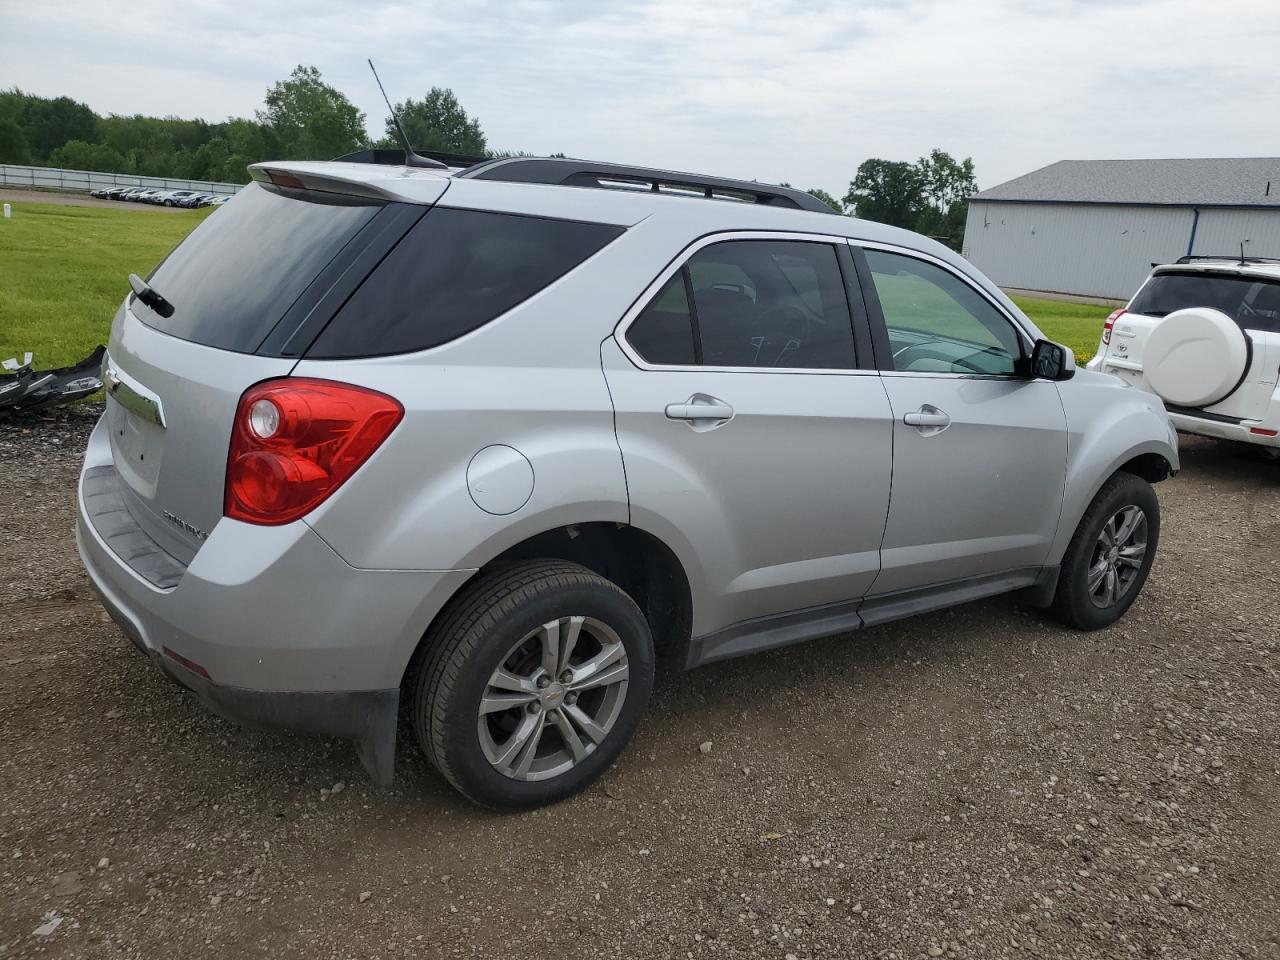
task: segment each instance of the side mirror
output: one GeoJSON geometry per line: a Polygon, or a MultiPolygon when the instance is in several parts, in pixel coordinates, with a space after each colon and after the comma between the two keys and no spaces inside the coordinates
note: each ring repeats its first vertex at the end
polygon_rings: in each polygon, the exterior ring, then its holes
{"type": "Polygon", "coordinates": [[[1031,378],[1059,381],[1070,380],[1075,374],[1076,370],[1073,352],[1061,344],[1042,339],[1036,342],[1030,360],[1030,374],[1031,378]]]}

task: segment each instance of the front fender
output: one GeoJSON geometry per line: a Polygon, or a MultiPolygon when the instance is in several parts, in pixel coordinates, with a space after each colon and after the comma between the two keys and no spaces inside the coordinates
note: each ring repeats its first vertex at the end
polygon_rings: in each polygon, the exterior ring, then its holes
{"type": "Polygon", "coordinates": [[[1164,459],[1173,473],[1179,469],[1177,435],[1159,398],[1126,385],[1115,377],[1081,369],[1074,379],[1059,385],[1067,418],[1068,436],[1068,462],[1062,514],[1048,562],[1052,564],[1060,563],[1081,518],[1104,483],[1127,463],[1140,456],[1154,454],[1164,459]]]}

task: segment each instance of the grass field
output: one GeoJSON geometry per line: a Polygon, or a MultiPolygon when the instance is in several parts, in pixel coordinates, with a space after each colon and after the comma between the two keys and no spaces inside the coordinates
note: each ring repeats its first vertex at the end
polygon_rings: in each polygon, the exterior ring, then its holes
{"type": "Polygon", "coordinates": [[[111,320],[128,290],[128,275],[132,272],[145,276],[193,227],[217,208],[172,214],[142,209],[120,209],[16,202],[11,220],[0,219],[0,360],[28,350],[35,354],[37,368],[62,366],[79,360],[107,338],[111,320]]]}
{"type": "Polygon", "coordinates": [[[1054,301],[1019,296],[1011,298],[1036,324],[1048,337],[1069,347],[1074,351],[1079,366],[1092,357],[1098,345],[1104,321],[1114,307],[1072,302],[1054,301]]]}
{"type": "MultiPolygon", "coordinates": [[[[12,220],[0,220],[0,359],[32,350],[38,367],[60,366],[79,360],[107,338],[111,319],[127,291],[130,271],[145,276],[160,259],[206,216],[213,214],[216,208],[169,215],[147,210],[67,206],[15,202],[12,220]]],[[[1082,364],[1093,352],[1109,307],[1017,297],[1015,301],[1048,336],[1071,347],[1082,364]]]]}

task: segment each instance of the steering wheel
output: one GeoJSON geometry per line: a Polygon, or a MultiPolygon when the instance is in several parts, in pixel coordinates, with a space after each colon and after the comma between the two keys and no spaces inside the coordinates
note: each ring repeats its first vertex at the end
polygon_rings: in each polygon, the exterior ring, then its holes
{"type": "Polygon", "coordinates": [[[809,338],[811,323],[807,315],[795,305],[784,304],[763,309],[754,316],[750,341],[755,357],[755,366],[777,366],[787,354],[801,348],[809,338]]]}

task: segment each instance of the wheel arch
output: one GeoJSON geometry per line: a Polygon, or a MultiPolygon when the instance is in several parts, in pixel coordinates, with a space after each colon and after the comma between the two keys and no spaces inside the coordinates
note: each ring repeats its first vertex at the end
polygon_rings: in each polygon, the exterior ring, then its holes
{"type": "Polygon", "coordinates": [[[1096,450],[1073,470],[1069,467],[1064,498],[1063,512],[1048,563],[1054,564],[1060,563],[1073,536],[1089,506],[1106,483],[1119,472],[1131,473],[1151,483],[1159,482],[1175,474],[1179,468],[1176,448],[1169,443],[1156,440],[1148,440],[1134,446],[1105,455],[1096,450]]]}
{"type": "Polygon", "coordinates": [[[479,565],[475,572],[460,586],[426,626],[417,645],[402,674],[401,687],[411,681],[430,648],[431,629],[446,616],[458,597],[479,581],[512,564],[534,559],[561,560],[577,563],[620,586],[636,602],[649,625],[658,657],[681,663],[692,631],[693,599],[689,578],[678,556],[662,539],[640,528],[619,522],[597,520],[552,527],[507,547],[479,565]]]}

